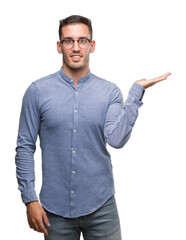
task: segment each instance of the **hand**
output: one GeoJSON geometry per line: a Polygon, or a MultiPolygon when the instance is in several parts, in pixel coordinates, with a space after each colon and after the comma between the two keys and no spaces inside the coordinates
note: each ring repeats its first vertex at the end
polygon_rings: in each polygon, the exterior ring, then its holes
{"type": "Polygon", "coordinates": [[[43,221],[49,228],[50,224],[46,214],[44,210],[40,204],[39,202],[35,201],[36,202],[31,202],[27,204],[27,217],[30,228],[35,229],[33,230],[46,234],[44,235],[48,235],[48,233],[45,227],[44,226],[43,221]]]}
{"type": "Polygon", "coordinates": [[[152,86],[157,83],[166,79],[167,79],[168,76],[172,74],[169,72],[165,74],[155,78],[148,80],[144,79],[138,80],[134,83],[137,83],[143,86],[145,89],[152,86]]]}

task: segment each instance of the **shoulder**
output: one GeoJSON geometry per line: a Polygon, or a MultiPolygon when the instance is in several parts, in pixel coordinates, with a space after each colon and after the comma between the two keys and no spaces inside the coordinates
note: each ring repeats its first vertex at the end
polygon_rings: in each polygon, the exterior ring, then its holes
{"type": "Polygon", "coordinates": [[[59,76],[59,71],[58,71],[54,73],[53,73],[38,79],[31,83],[35,84],[38,88],[46,87],[50,87],[52,83],[53,85],[55,81],[58,80],[59,76]]]}
{"type": "Polygon", "coordinates": [[[98,75],[93,74],[92,75],[94,79],[95,83],[101,87],[108,89],[106,90],[110,89],[108,90],[112,91],[116,88],[118,88],[118,87],[115,83],[103,78],[96,76],[98,75]]]}
{"type": "Polygon", "coordinates": [[[52,89],[57,85],[59,78],[59,71],[54,73],[53,73],[38,79],[32,82],[31,83],[28,87],[26,91],[26,93],[29,93],[33,95],[42,95],[46,93],[52,89]]]}
{"type": "Polygon", "coordinates": [[[23,97],[28,99],[33,98],[38,99],[40,95],[41,96],[42,96],[49,92],[55,86],[58,81],[58,79],[59,71],[54,73],[53,73],[49,75],[45,76],[30,83],[30,84],[27,88],[23,97]]]}
{"type": "Polygon", "coordinates": [[[123,96],[121,91],[117,84],[108,80],[105,79],[97,76],[94,74],[92,74],[97,85],[95,86],[98,87],[103,90],[103,93],[105,93],[105,91],[110,95],[110,99],[113,98],[117,97],[118,98],[123,99],[123,96]]]}

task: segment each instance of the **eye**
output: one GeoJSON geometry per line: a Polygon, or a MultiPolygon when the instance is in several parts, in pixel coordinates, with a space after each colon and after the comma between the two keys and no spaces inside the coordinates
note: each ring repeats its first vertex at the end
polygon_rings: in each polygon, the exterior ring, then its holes
{"type": "Polygon", "coordinates": [[[81,44],[85,44],[87,41],[87,39],[85,38],[81,38],[83,39],[79,39],[79,41],[81,44]]]}
{"type": "Polygon", "coordinates": [[[68,44],[72,44],[73,42],[73,40],[69,39],[65,40],[65,43],[68,44]]]}

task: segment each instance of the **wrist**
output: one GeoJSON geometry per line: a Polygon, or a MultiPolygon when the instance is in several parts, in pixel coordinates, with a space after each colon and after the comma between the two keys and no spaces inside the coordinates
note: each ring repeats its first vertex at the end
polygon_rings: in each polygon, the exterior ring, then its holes
{"type": "Polygon", "coordinates": [[[25,204],[26,206],[26,207],[34,203],[39,202],[37,201],[33,201],[29,202],[25,204]]]}

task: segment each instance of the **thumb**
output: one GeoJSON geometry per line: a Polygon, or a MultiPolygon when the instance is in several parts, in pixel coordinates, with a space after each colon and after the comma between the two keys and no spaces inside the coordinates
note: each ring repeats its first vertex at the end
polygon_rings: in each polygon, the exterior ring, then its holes
{"type": "Polygon", "coordinates": [[[45,224],[49,227],[50,225],[46,212],[43,210],[43,215],[42,213],[43,219],[45,224]]]}

